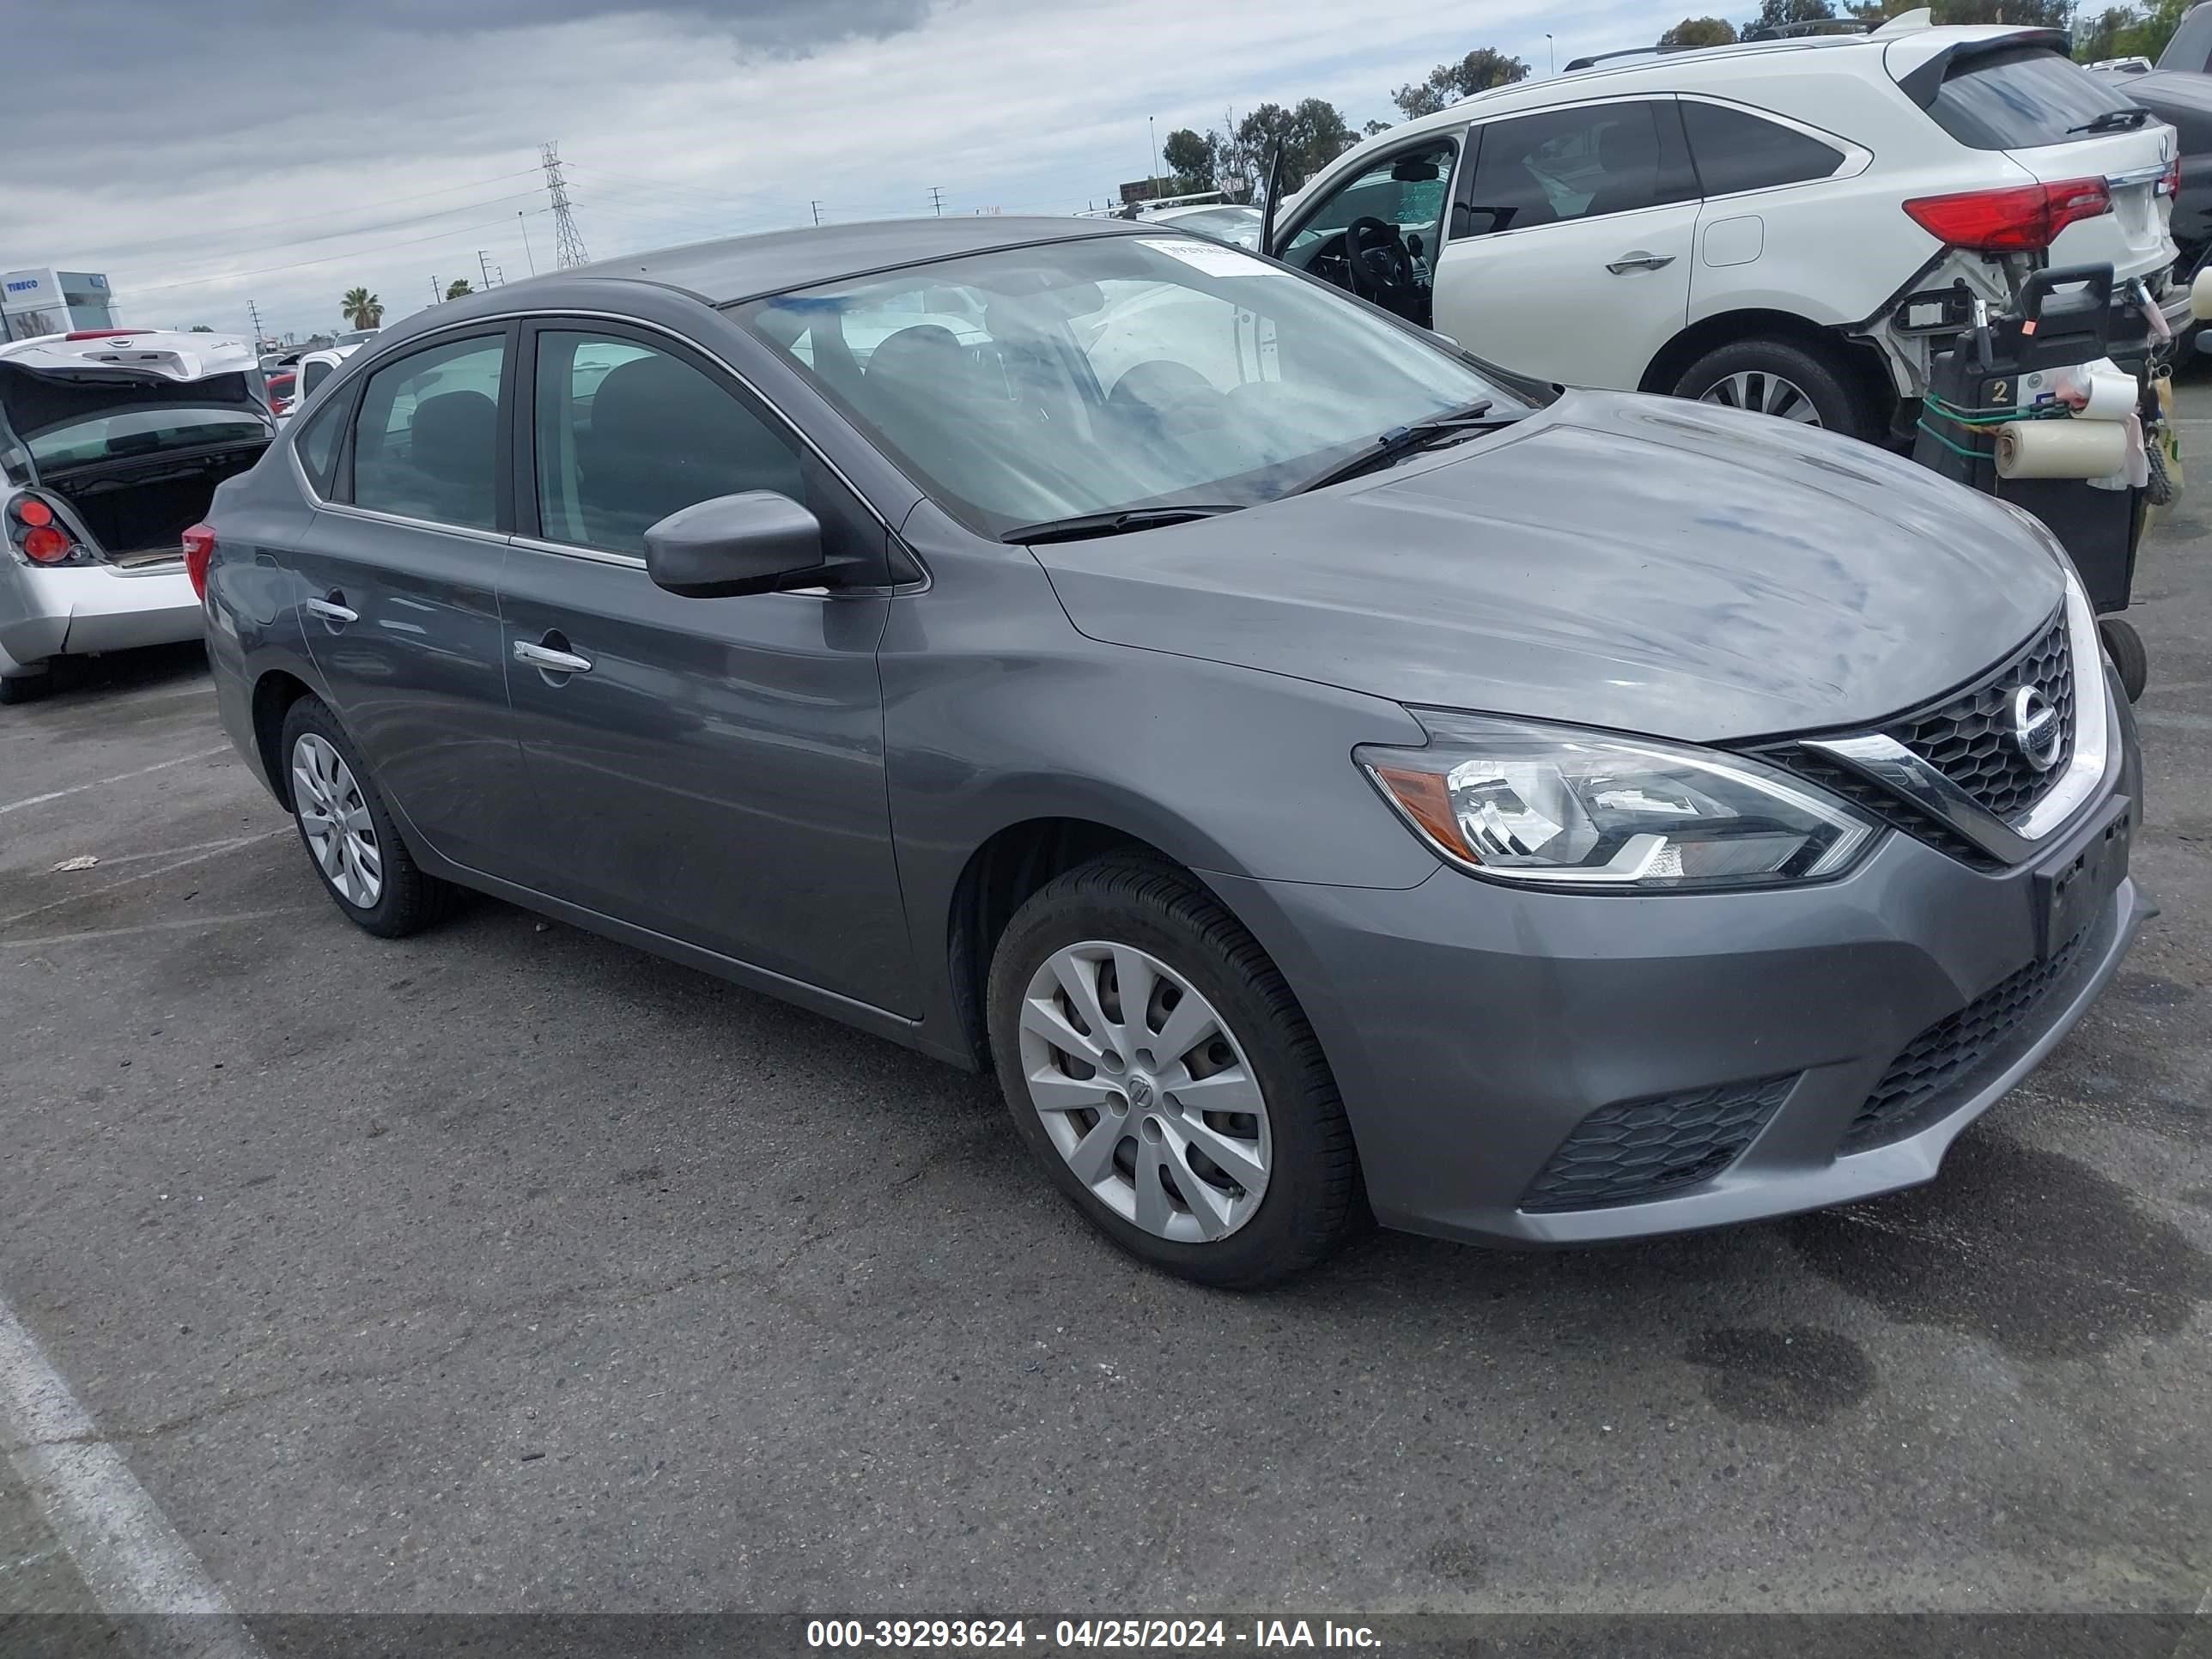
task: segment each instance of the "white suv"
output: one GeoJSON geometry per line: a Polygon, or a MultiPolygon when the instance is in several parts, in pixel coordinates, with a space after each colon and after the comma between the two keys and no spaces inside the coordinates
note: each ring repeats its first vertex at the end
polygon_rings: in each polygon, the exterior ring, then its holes
{"type": "Polygon", "coordinates": [[[2130,100],[2124,82],[2093,76],[2068,60],[2063,34],[2003,27],[1931,27],[1919,12],[1869,34],[1816,36],[1626,58],[1490,92],[1372,137],[1339,157],[1279,211],[1268,242],[1279,257],[1436,331],[1500,366],[1568,385],[1667,392],[1750,407],[1877,440],[1924,391],[1929,359],[1971,322],[1973,296],[2001,312],[2022,276],[2037,266],[2112,263],[2119,279],[2142,277],[2176,329],[2189,320],[2188,295],[2168,285],[2176,252],[2167,229],[2179,168],[2176,134],[2130,100]]]}

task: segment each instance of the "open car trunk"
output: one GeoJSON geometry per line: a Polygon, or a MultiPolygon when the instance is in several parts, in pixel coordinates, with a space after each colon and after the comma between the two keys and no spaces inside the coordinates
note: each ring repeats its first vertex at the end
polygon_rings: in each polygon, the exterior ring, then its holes
{"type": "Polygon", "coordinates": [[[125,349],[78,368],[0,361],[0,446],[27,452],[31,482],[68,507],[92,553],[114,563],[131,564],[181,556],[181,532],[207,514],[217,484],[254,465],[276,434],[256,371],[178,375],[177,353],[133,353],[125,349]]]}
{"type": "Polygon", "coordinates": [[[181,556],[182,532],[207,516],[216,485],[252,466],[266,447],[265,442],[232,446],[205,453],[181,455],[41,473],[42,487],[64,499],[100,553],[112,562],[128,565],[181,556]]]}

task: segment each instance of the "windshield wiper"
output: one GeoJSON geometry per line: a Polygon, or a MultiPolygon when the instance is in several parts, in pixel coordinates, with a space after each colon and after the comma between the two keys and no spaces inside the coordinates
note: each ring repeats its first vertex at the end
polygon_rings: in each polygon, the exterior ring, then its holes
{"type": "Polygon", "coordinates": [[[2094,134],[2140,129],[2150,118],[2151,111],[2143,107],[2110,109],[2087,122],[2068,129],[2068,134],[2094,134]]]}
{"type": "Polygon", "coordinates": [[[1224,504],[1185,504],[1119,509],[1077,515],[1020,526],[1002,533],[1001,542],[1027,545],[1109,536],[1158,528],[1243,510],[1242,506],[1224,504]]]}
{"type": "Polygon", "coordinates": [[[1428,419],[1393,428],[1380,434],[1372,446],[1300,485],[1294,493],[1305,493],[1339,483],[1385,465],[1439,439],[1463,433],[1503,427],[1519,416],[1494,421],[1482,419],[1494,405],[1494,400],[1485,398],[1428,419]]]}

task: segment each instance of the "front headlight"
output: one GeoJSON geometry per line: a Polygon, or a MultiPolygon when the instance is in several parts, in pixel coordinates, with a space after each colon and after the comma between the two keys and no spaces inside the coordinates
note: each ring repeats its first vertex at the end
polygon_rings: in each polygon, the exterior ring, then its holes
{"type": "Polygon", "coordinates": [[[1772,886],[1832,878],[1850,868],[1877,837],[1877,827],[1786,775],[1743,757],[1607,733],[1425,710],[1413,711],[1433,739],[1422,750],[1363,746],[1353,755],[1389,802],[1438,854],[1470,873],[1510,883],[1639,892],[1772,886]]]}

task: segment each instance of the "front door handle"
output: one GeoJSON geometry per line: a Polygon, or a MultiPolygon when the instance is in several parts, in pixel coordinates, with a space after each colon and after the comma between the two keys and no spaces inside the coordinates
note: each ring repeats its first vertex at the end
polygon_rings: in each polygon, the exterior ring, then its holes
{"type": "Polygon", "coordinates": [[[303,608],[312,614],[333,625],[349,624],[359,620],[358,613],[343,603],[344,595],[334,589],[327,599],[312,599],[306,601],[303,608]]]}
{"type": "Polygon", "coordinates": [[[1640,249],[1625,254],[1617,259],[1607,263],[1607,268],[1612,274],[1623,275],[1632,270],[1658,270],[1674,263],[1675,256],[1656,255],[1640,249]]]}
{"type": "Polygon", "coordinates": [[[516,640],[512,647],[515,661],[550,673],[574,674],[590,672],[593,665],[589,659],[550,645],[516,640]]]}

